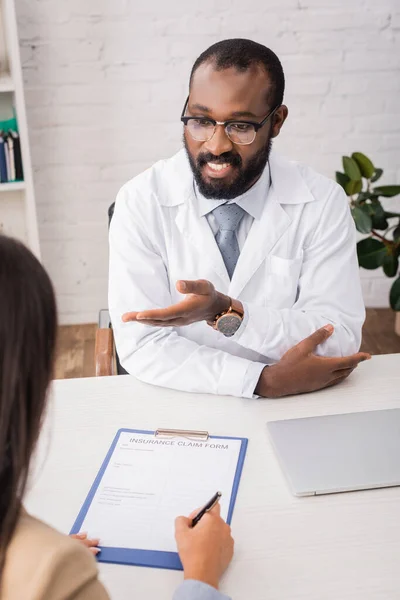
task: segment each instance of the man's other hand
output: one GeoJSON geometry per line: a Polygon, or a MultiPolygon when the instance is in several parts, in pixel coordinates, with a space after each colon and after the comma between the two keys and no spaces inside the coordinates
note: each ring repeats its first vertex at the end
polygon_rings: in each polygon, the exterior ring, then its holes
{"type": "Polygon", "coordinates": [[[255,391],[257,395],[270,398],[278,398],[284,396],[310,392],[338,384],[349,376],[359,363],[372,358],[369,354],[361,352],[345,357],[321,357],[314,354],[317,347],[331,336],[334,330],[333,325],[326,325],[318,330],[286,352],[279,362],[263,369],[255,391]]]}

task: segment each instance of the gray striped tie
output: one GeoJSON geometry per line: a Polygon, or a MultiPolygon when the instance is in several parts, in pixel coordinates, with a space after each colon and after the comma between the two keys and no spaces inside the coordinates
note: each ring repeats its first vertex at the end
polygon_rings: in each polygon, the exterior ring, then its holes
{"type": "Polygon", "coordinates": [[[233,202],[232,204],[223,204],[212,211],[218,224],[219,228],[215,238],[223,259],[230,278],[231,279],[239,257],[240,251],[236,235],[236,231],[242,218],[245,216],[246,211],[233,202]]]}

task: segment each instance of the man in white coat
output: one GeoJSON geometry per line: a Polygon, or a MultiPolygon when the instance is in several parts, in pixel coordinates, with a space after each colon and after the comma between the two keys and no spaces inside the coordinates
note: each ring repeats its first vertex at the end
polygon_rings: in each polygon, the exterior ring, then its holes
{"type": "Polygon", "coordinates": [[[235,39],[216,43],[197,58],[190,77],[189,95],[182,112],[185,148],[168,160],[161,161],[123,186],[117,197],[110,233],[109,305],[119,359],[126,370],[142,381],[181,390],[247,397],[259,396],[274,397],[318,389],[342,381],[368,355],[358,352],[365,313],[360,287],[354,228],[346,196],[339,185],[300,164],[290,162],[271,152],[272,139],[278,135],[289,113],[283,102],[284,76],[279,58],[269,49],[252,41],[235,39]]]}

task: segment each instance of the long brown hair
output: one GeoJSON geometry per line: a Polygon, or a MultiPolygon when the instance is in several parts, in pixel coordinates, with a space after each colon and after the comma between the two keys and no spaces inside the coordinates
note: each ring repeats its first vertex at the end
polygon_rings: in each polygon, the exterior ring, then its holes
{"type": "Polygon", "coordinates": [[[53,288],[49,278],[41,264],[23,244],[0,234],[0,583],[7,548],[16,526],[20,511],[22,498],[27,480],[30,460],[38,437],[45,408],[48,385],[52,376],[57,324],[56,306],[53,288]]]}

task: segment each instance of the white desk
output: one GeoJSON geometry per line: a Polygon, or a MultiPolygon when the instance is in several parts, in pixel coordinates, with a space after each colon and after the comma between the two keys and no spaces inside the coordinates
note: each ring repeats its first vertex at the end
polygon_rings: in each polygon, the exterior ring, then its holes
{"type": "MultiPolygon", "coordinates": [[[[350,379],[339,387],[312,394],[280,400],[250,400],[181,393],[145,385],[128,376],[58,381],[54,383],[54,397],[41,440],[38,458],[40,464],[26,502],[28,510],[62,531],[68,533],[118,427],[150,429],[161,427],[208,430],[216,434],[249,437],[249,444],[232,524],[236,544],[235,558],[220,588],[237,600],[393,600],[400,597],[400,488],[395,488],[308,498],[294,498],[289,491],[267,436],[265,425],[267,420],[400,407],[400,355],[378,356],[360,366],[350,379]]],[[[100,565],[101,576],[113,600],[144,599],[169,600],[182,577],[179,572],[113,565],[100,565]]]]}

